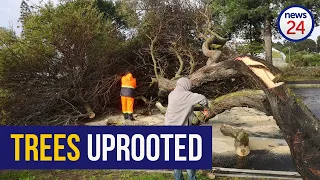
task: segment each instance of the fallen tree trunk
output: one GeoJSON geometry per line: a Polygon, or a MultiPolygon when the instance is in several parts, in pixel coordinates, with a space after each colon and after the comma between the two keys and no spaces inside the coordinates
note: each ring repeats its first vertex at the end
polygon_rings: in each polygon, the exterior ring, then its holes
{"type": "Polygon", "coordinates": [[[196,125],[201,124],[199,123],[204,122],[209,119],[210,119],[216,115],[221,113],[234,107],[246,107],[253,108],[266,113],[267,115],[271,115],[271,110],[268,102],[266,96],[262,90],[243,90],[241,91],[240,91],[221,96],[213,100],[210,100],[209,103],[210,113],[208,117],[206,117],[200,112],[195,112],[195,117],[193,123],[196,125]]]}
{"type": "Polygon", "coordinates": [[[288,144],[297,170],[305,180],[311,180],[320,179],[320,120],[316,118],[313,114],[301,101],[296,98],[292,92],[286,87],[284,83],[276,83],[276,78],[271,78],[266,74],[271,73],[273,77],[277,77],[280,71],[267,62],[251,56],[246,57],[242,56],[236,62],[238,71],[244,74],[256,83],[265,93],[270,103],[271,111],[273,116],[284,135],[284,137],[288,144]],[[255,67],[249,64],[253,64],[257,63],[261,63],[265,65],[265,67],[255,67]],[[267,71],[269,73],[264,74],[263,71],[267,71]]]}
{"type": "Polygon", "coordinates": [[[247,156],[250,152],[249,145],[249,134],[242,129],[237,128],[232,126],[223,124],[220,128],[221,133],[226,136],[229,136],[234,138],[234,144],[235,150],[238,156],[243,157],[247,156]]]}
{"type": "MultiPolygon", "coordinates": [[[[217,58],[221,56],[218,51],[213,50],[213,51],[204,52],[206,56],[210,58],[214,56],[207,65],[199,69],[195,72],[188,76],[192,83],[193,88],[198,87],[208,82],[223,80],[232,78],[233,77],[245,76],[254,81],[257,86],[265,93],[270,105],[270,111],[284,135],[285,139],[289,145],[294,162],[298,171],[304,179],[320,179],[320,122],[302,102],[296,99],[294,95],[288,90],[284,83],[277,83],[278,79],[282,76],[282,72],[267,61],[250,56],[240,56],[236,59],[231,58],[228,60],[219,62],[217,58]]],[[[167,93],[175,88],[176,80],[170,80],[163,78],[157,78],[160,92],[159,94],[167,93]]],[[[211,42],[208,40],[209,43],[204,46],[206,49],[211,42]]],[[[213,116],[218,113],[213,111],[213,116]]],[[[224,111],[224,108],[219,108],[223,111],[224,111]]],[[[232,101],[229,106],[233,104],[232,101]]]]}
{"type": "Polygon", "coordinates": [[[285,139],[288,144],[297,170],[302,177],[307,180],[320,179],[320,120],[316,118],[310,110],[299,100],[287,88],[284,83],[276,83],[283,73],[271,64],[263,60],[250,56],[240,56],[239,61],[235,61],[232,59],[218,63],[214,65],[206,66],[200,69],[190,76],[192,77],[192,82],[194,86],[200,85],[205,82],[212,80],[219,76],[214,74],[219,72],[219,70],[214,70],[216,65],[222,65],[223,69],[228,69],[238,75],[241,74],[252,80],[265,93],[270,105],[270,110],[280,129],[283,133],[285,139]],[[212,71],[208,74],[203,70],[209,67],[212,71]],[[209,77],[211,72],[214,77],[209,77]],[[201,74],[196,76],[194,74],[201,74]],[[198,79],[194,77],[199,77],[198,79]]]}
{"type": "MultiPolygon", "coordinates": [[[[212,81],[216,81],[225,79],[229,79],[233,77],[239,77],[240,75],[241,74],[230,66],[230,63],[226,61],[223,61],[218,63],[205,66],[199,69],[195,72],[188,76],[192,83],[193,88],[198,87],[205,83],[212,81]]],[[[161,93],[165,93],[173,90],[175,87],[177,80],[170,80],[165,78],[161,78],[159,79],[158,80],[158,84],[160,92],[161,93]],[[160,91],[165,91],[163,92],[160,91]]]]}
{"type": "Polygon", "coordinates": [[[266,113],[266,114],[270,115],[271,111],[270,110],[269,103],[266,98],[266,96],[262,90],[243,90],[237,92],[231,93],[217,98],[209,103],[210,110],[212,111],[208,118],[210,118],[214,117],[216,115],[221,113],[234,107],[246,107],[253,108],[266,113]]]}
{"type": "MultiPolygon", "coordinates": [[[[194,117],[192,123],[194,125],[198,125],[210,119],[216,115],[221,113],[234,107],[246,107],[253,108],[262,112],[266,112],[266,115],[270,115],[271,113],[270,107],[268,102],[266,96],[262,90],[242,90],[240,91],[221,96],[213,100],[209,100],[209,103],[210,113],[208,117],[205,117],[202,111],[203,111],[203,107],[197,106],[194,107],[194,117]]],[[[160,113],[165,114],[166,112],[166,107],[163,106],[160,102],[156,102],[155,106],[157,107],[160,112],[160,113]]]]}

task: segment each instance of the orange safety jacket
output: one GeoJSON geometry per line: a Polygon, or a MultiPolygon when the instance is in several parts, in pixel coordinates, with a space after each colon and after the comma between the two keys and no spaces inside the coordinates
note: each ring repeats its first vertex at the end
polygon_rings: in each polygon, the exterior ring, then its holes
{"type": "Polygon", "coordinates": [[[134,90],[136,87],[136,78],[133,78],[132,74],[130,73],[127,74],[121,78],[121,89],[120,96],[130,97],[134,97],[134,90]]]}

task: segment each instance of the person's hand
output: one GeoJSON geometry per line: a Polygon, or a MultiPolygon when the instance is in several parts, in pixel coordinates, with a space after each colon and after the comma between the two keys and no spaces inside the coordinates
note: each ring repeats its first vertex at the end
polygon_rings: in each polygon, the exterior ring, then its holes
{"type": "Polygon", "coordinates": [[[204,109],[203,114],[204,114],[206,118],[208,118],[210,114],[210,111],[208,109],[204,109]]]}

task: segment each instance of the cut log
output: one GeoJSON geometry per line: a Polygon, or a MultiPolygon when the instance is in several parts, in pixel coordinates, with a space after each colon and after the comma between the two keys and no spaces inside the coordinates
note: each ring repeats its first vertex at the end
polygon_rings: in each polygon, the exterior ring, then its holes
{"type": "Polygon", "coordinates": [[[265,75],[261,74],[261,72],[252,69],[245,60],[248,58],[252,61],[259,62],[265,65],[262,69],[265,71],[269,71],[275,77],[279,76],[280,71],[269,63],[256,57],[248,56],[241,56],[236,62],[238,71],[247,76],[257,84],[265,93],[269,101],[273,117],[276,121],[280,129],[283,133],[285,139],[289,146],[296,169],[303,178],[309,180],[320,179],[320,120],[316,118],[312,112],[288,89],[284,83],[277,83],[275,79],[269,78],[265,75]]]}
{"type": "Polygon", "coordinates": [[[241,157],[247,156],[250,152],[249,145],[249,137],[248,133],[241,129],[228,125],[223,124],[220,128],[221,133],[226,136],[233,137],[234,139],[234,143],[236,154],[241,157]]]}

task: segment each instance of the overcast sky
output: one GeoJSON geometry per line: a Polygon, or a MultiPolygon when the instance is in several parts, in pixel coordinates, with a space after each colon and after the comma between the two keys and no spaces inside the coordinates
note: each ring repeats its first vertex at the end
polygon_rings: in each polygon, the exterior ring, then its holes
{"type": "MultiPolygon", "coordinates": [[[[16,34],[20,34],[21,30],[21,28],[16,27],[19,26],[18,20],[20,16],[20,7],[22,0],[0,0],[0,5],[1,3],[0,10],[0,27],[12,28],[18,33],[16,34]]],[[[27,0],[28,4],[31,5],[39,5],[41,1],[45,2],[47,2],[50,0],[27,0]]],[[[57,0],[51,0],[52,2],[56,3],[59,1],[57,0]]]]}
{"type": "MultiPolygon", "coordinates": [[[[0,8],[0,27],[12,28],[17,32],[15,33],[20,34],[21,30],[21,28],[16,27],[19,26],[18,20],[20,15],[20,9],[21,1],[23,0],[0,0],[1,7],[0,8]]],[[[315,40],[320,34],[320,26],[317,27],[316,26],[313,32],[309,38],[315,40]]],[[[34,4],[38,5],[40,1],[48,2],[48,0],[30,0],[27,2],[31,5],[34,4]]],[[[57,0],[51,0],[55,3],[57,3],[59,1],[57,0]]]]}

